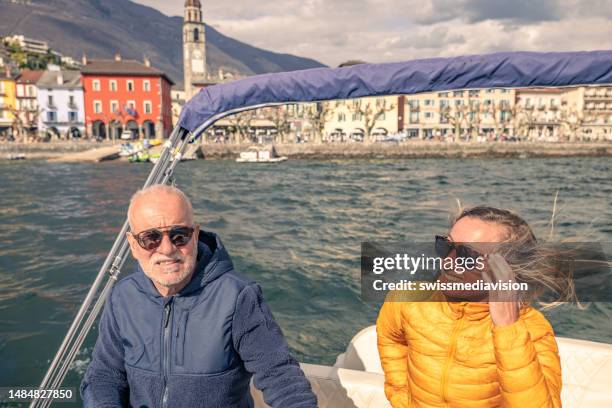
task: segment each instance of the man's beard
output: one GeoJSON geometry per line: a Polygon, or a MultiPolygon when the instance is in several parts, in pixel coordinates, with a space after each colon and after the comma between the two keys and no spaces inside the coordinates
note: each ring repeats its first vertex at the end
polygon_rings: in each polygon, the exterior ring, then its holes
{"type": "Polygon", "coordinates": [[[174,286],[182,282],[190,276],[194,271],[196,261],[196,257],[195,256],[189,257],[183,259],[182,265],[184,268],[178,273],[168,273],[146,274],[149,278],[156,282],[158,285],[169,288],[174,286]]]}

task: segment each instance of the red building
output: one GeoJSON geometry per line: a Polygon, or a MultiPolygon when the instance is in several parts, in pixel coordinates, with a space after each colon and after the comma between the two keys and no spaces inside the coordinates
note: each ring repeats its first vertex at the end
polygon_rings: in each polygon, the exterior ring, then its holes
{"type": "Polygon", "coordinates": [[[172,80],[161,71],[152,67],[147,59],[142,63],[132,60],[122,60],[118,54],[114,60],[88,60],[84,57],[81,73],[84,93],[85,115],[87,134],[94,137],[118,139],[124,130],[131,131],[133,138],[167,138],[172,130],[171,92],[172,80]]]}

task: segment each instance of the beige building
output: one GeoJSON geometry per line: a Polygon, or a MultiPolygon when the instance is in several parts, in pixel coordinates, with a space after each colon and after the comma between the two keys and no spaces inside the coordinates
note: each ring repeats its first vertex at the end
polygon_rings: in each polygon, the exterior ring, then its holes
{"type": "Polygon", "coordinates": [[[477,90],[459,90],[407,95],[403,98],[404,106],[404,115],[403,128],[408,136],[422,138],[445,137],[463,137],[485,135],[495,133],[499,134],[512,132],[511,114],[515,101],[515,89],[506,89],[492,88],[477,90]]]}
{"type": "Polygon", "coordinates": [[[517,133],[532,140],[546,140],[550,141],[565,140],[612,140],[612,87],[598,87],[581,87],[530,89],[522,89],[517,91],[517,121],[521,125],[517,133]]]}
{"type": "Polygon", "coordinates": [[[400,97],[396,96],[385,96],[383,97],[372,97],[324,102],[325,109],[329,111],[326,115],[326,119],[323,134],[323,141],[364,141],[369,135],[371,140],[375,141],[396,133],[400,130],[401,117],[399,113],[400,97]]]}

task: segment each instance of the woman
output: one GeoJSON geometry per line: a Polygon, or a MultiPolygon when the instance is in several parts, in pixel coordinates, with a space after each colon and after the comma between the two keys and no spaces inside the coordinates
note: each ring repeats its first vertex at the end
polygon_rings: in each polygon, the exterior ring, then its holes
{"type": "Polygon", "coordinates": [[[558,351],[552,327],[542,314],[527,304],[544,287],[561,289],[563,299],[571,297],[573,288],[569,281],[561,279],[564,273],[549,260],[543,260],[538,252],[534,234],[523,219],[508,211],[490,207],[476,207],[462,211],[453,221],[447,237],[438,237],[437,249],[441,257],[483,256],[485,266],[483,270],[473,269],[465,273],[443,270],[439,278],[440,283],[510,280],[528,283],[529,291],[519,293],[453,289],[435,294],[429,302],[402,302],[397,292],[390,294],[380,312],[377,322],[378,347],[385,378],[385,393],[394,408],[411,407],[538,407],[560,407],[561,371],[558,351]],[[499,253],[501,247],[505,248],[503,258],[499,253]],[[498,243],[497,247],[481,243],[498,243]]]}

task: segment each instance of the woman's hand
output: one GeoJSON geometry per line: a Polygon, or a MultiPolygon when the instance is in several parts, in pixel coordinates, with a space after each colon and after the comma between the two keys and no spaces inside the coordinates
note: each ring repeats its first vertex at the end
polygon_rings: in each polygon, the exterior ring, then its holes
{"type": "MultiPolygon", "coordinates": [[[[520,307],[517,295],[514,291],[510,290],[505,291],[499,290],[489,290],[489,307],[490,315],[495,326],[504,326],[512,324],[518,320],[520,307]]],[[[484,280],[490,283],[498,283],[499,281],[508,283],[516,277],[510,266],[501,255],[494,253],[487,256],[490,275],[486,273],[483,276],[484,280]]]]}

